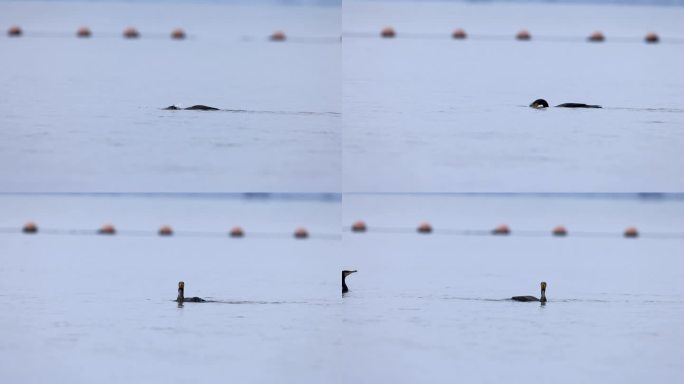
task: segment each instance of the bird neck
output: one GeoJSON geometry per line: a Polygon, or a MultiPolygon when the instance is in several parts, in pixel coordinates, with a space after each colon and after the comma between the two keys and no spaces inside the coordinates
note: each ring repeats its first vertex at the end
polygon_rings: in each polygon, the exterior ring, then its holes
{"type": "Polygon", "coordinates": [[[343,292],[347,292],[348,290],[348,288],[346,284],[346,277],[344,273],[342,273],[342,288],[343,292]]]}
{"type": "Polygon", "coordinates": [[[542,288],[540,301],[542,302],[546,302],[547,300],[546,296],[545,295],[545,290],[543,289],[542,288]]]}
{"type": "Polygon", "coordinates": [[[184,288],[179,288],[178,290],[178,294],[177,301],[179,302],[183,302],[184,298],[184,288]]]}

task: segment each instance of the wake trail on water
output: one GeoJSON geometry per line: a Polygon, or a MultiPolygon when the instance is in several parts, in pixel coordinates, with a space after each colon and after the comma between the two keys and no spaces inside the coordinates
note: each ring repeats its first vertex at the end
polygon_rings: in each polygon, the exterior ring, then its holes
{"type": "MultiPolygon", "coordinates": [[[[233,113],[256,114],[281,115],[308,116],[339,116],[342,114],[339,112],[334,112],[326,111],[322,112],[306,111],[282,111],[260,110],[238,109],[222,109],[217,109],[209,111],[211,112],[226,112],[233,113]]],[[[171,109],[172,111],[183,110],[187,110],[184,108],[182,108],[181,104],[175,104],[171,106],[178,108],[177,110],[171,109]]],[[[169,110],[166,108],[161,108],[161,110],[169,110]]],[[[200,110],[200,112],[208,112],[206,111],[200,110]]]]}
{"type": "MultiPolygon", "coordinates": [[[[663,300],[643,299],[639,300],[623,299],[615,299],[611,300],[607,299],[549,299],[546,303],[663,303],[684,304],[684,300],[663,300]]],[[[456,297],[442,297],[441,300],[473,301],[490,302],[508,302],[512,301],[511,298],[496,299],[488,298],[478,298],[456,297]]]]}
{"type": "MultiPolygon", "coordinates": [[[[265,305],[288,304],[307,304],[307,302],[299,301],[262,301],[240,300],[218,300],[206,299],[201,302],[197,302],[197,304],[204,303],[232,304],[233,305],[265,305]]],[[[185,302],[182,304],[195,304],[195,302],[185,302]]],[[[176,299],[170,301],[176,302],[176,299]]]]}
{"type": "Polygon", "coordinates": [[[322,112],[300,111],[275,111],[255,110],[233,109],[220,109],[220,111],[236,113],[262,114],[288,115],[306,115],[323,116],[327,115],[334,116],[338,116],[342,114],[338,112],[322,112]]]}

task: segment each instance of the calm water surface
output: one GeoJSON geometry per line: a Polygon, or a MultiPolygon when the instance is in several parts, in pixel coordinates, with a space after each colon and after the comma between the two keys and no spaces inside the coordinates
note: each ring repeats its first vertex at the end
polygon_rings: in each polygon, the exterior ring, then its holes
{"type": "Polygon", "coordinates": [[[239,197],[183,195],[3,195],[0,202],[4,214],[0,221],[1,330],[0,365],[3,379],[13,382],[90,382],[96,380],[160,382],[205,381],[224,376],[247,382],[272,382],[286,377],[302,382],[375,382],[388,379],[398,382],[452,382],[456,378],[476,382],[527,381],[536,378],[565,382],[592,381],[616,382],[671,381],[682,375],[684,294],[682,197],[605,196],[596,198],[493,195],[348,195],[341,215],[339,200],[328,196],[311,199],[257,196],[239,197]],[[511,226],[511,236],[449,236],[447,229],[487,230],[502,222],[511,226]],[[183,278],[188,294],[219,302],[175,306],[176,283],[183,278]],[[538,295],[538,283],[548,281],[548,304],[507,302],[511,295],[538,295]],[[369,231],[361,234],[345,231],[340,244],[339,224],[366,219],[369,231]],[[359,270],[347,280],[352,291],[340,300],[339,271],[343,268],[359,270]],[[93,230],[105,222],[113,222],[121,234],[98,237],[93,230]],[[17,228],[29,219],[41,226],[37,235],[22,235],[17,228]],[[433,235],[418,235],[412,228],[425,219],[436,228],[433,235]],[[292,239],[292,229],[304,224],[313,235],[307,240],[292,239]],[[235,224],[245,227],[244,239],[229,239],[224,232],[235,224]],[[628,225],[636,225],[643,235],[636,239],[624,239],[620,233],[628,225]],[[178,232],[171,238],[158,237],[155,230],[165,222],[178,232]],[[560,223],[569,228],[567,238],[551,237],[549,229],[560,223]],[[89,233],[55,235],[47,229],[92,229],[89,233]],[[405,228],[405,233],[382,233],[383,228],[405,228]],[[576,236],[580,233],[603,233],[600,237],[576,236]],[[37,360],[45,370],[30,369],[37,360]],[[280,234],[265,238],[258,233],[280,234]],[[531,237],[528,230],[542,231],[531,237]]]}
{"type": "Polygon", "coordinates": [[[121,233],[115,236],[0,233],[0,303],[4,308],[0,316],[0,381],[16,383],[93,382],[208,382],[227,376],[235,381],[272,383],[286,377],[299,382],[320,383],[338,377],[338,364],[340,300],[338,274],[340,239],[321,239],[316,234],[339,232],[339,202],[330,200],[254,200],[213,198],[0,196],[3,228],[18,226],[31,216],[42,228],[96,228],[105,220],[113,222],[121,233]],[[245,238],[183,236],[190,231],[224,231],[239,223],[247,233],[245,238]],[[188,303],[179,309],[174,301],[178,280],[186,282],[186,296],[198,296],[224,303],[188,303]],[[154,235],[160,223],[172,224],[178,235],[166,239],[154,235]],[[291,235],[295,226],[306,225],[313,237],[306,240],[294,240],[291,235]],[[280,238],[262,238],[252,235],[259,232],[282,233],[280,238]],[[147,235],[124,235],[130,229],[148,230],[147,235]]]}
{"type": "Polygon", "coordinates": [[[351,3],[345,4],[343,72],[344,160],[344,190],[350,192],[553,191],[557,192],[624,191],[682,191],[683,163],[681,149],[684,143],[684,84],[678,70],[684,59],[682,47],[684,9],[677,7],[634,7],[437,3],[351,3]],[[537,98],[547,99],[553,106],[567,101],[604,105],[602,110],[532,110],[526,106],[537,98]],[[588,44],[584,38],[597,28],[608,36],[604,44],[588,44]],[[653,29],[663,37],[660,44],[646,45],[642,36],[653,29]],[[378,35],[384,25],[393,25],[397,31],[396,39],[381,39],[378,35]],[[524,26],[533,34],[532,42],[515,41],[514,34],[524,26]],[[461,26],[471,35],[461,42],[450,38],[450,32],[461,26]]]}
{"type": "Polygon", "coordinates": [[[339,190],[341,169],[339,12],[337,7],[228,6],[204,4],[114,3],[76,3],[0,2],[0,25],[20,24],[26,33],[20,38],[0,37],[0,49],[6,59],[0,65],[0,83],[5,91],[0,96],[0,170],[2,191],[196,191],[219,191],[326,192],[339,190]],[[216,112],[159,110],[173,104],[187,106],[202,104],[233,111],[216,112]],[[120,32],[129,25],[139,28],[141,39],[123,40],[120,32]],[[291,38],[283,43],[270,43],[266,37],[280,28],[291,38]],[[188,39],[175,42],[168,37],[172,29],[181,26],[188,32],[188,39]],[[92,39],[76,39],[75,30],[84,23],[94,31],[92,39]]]}
{"type": "Polygon", "coordinates": [[[347,279],[351,290],[344,298],[343,335],[344,376],[347,382],[374,382],[381,381],[450,383],[458,380],[472,382],[528,382],[534,380],[574,383],[591,381],[612,382],[676,381],[684,373],[682,366],[684,334],[680,320],[684,314],[684,275],[682,267],[682,201],[656,201],[565,198],[543,198],[359,195],[345,197],[344,224],[362,218],[369,224],[367,234],[345,233],[343,267],[359,270],[347,279]],[[503,221],[513,229],[511,237],[439,235],[439,229],[490,229],[503,221]],[[679,232],[679,239],[623,239],[620,232],[628,223],[636,225],[644,232],[679,232]],[[411,231],[404,234],[382,234],[379,229],[385,227],[415,228],[423,219],[431,222],[437,233],[423,236],[411,231]],[[548,281],[548,304],[522,303],[505,300],[515,295],[539,295],[539,281],[548,281]],[[599,238],[573,237],[573,231],[614,231],[615,235],[599,238]],[[555,238],[550,235],[551,228],[560,223],[567,225],[569,237],[555,238]],[[548,230],[548,236],[534,237],[516,235],[516,230],[548,230]]]}

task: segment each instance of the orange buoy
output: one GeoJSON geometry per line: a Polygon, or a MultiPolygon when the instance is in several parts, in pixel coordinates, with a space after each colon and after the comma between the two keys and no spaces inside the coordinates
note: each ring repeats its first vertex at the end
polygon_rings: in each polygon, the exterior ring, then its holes
{"type": "Polygon", "coordinates": [[[391,27],[388,26],[388,27],[383,28],[381,31],[381,37],[386,38],[393,38],[397,35],[396,34],[395,30],[391,27]]]}
{"type": "Polygon", "coordinates": [[[129,27],[125,29],[123,33],[124,37],[127,38],[132,39],[141,37],[140,36],[140,34],[136,28],[132,27],[129,27]]]}
{"type": "Polygon", "coordinates": [[[516,35],[516,39],[519,40],[526,41],[531,39],[531,35],[528,30],[522,29],[524,30],[520,30],[516,35]]]}
{"type": "Polygon", "coordinates": [[[18,26],[14,25],[9,28],[7,32],[8,36],[14,37],[18,37],[22,35],[22,29],[18,26]]]}
{"type": "Polygon", "coordinates": [[[624,232],[624,237],[631,238],[635,238],[639,236],[639,235],[638,231],[636,227],[628,227],[624,232]]]}
{"type": "Polygon", "coordinates": [[[87,38],[91,37],[92,33],[90,29],[84,25],[77,30],[77,37],[83,38],[87,38]]]}
{"type": "Polygon", "coordinates": [[[566,236],[567,234],[567,230],[564,226],[560,225],[559,225],[555,227],[552,232],[554,236],[566,236]]]}
{"type": "Polygon", "coordinates": [[[175,28],[171,33],[171,37],[172,39],[181,40],[186,38],[186,36],[185,31],[181,28],[175,28]]]}
{"type": "Polygon", "coordinates": [[[588,38],[588,41],[593,42],[603,42],[605,39],[605,37],[602,32],[598,31],[594,31],[588,38]]]}
{"type": "Polygon", "coordinates": [[[109,224],[106,224],[102,226],[98,231],[99,234],[108,235],[114,235],[116,232],[115,228],[113,225],[109,224]]]}
{"type": "Polygon", "coordinates": [[[301,227],[299,228],[297,228],[294,233],[294,237],[298,239],[303,239],[308,238],[309,235],[307,230],[305,228],[301,227]]]}
{"type": "Polygon", "coordinates": [[[653,32],[649,32],[651,33],[647,33],[645,37],[645,42],[650,43],[655,43],[659,42],[659,38],[657,34],[653,32]]]}
{"type": "Polygon", "coordinates": [[[492,230],[492,234],[497,235],[509,235],[510,233],[511,232],[509,227],[505,224],[500,224],[502,225],[498,225],[495,229],[492,230]]]}
{"type": "Polygon", "coordinates": [[[34,234],[38,232],[38,228],[36,224],[32,222],[27,222],[23,227],[22,231],[27,234],[34,234]]]}
{"type": "Polygon", "coordinates": [[[417,232],[423,234],[428,234],[432,232],[432,227],[429,223],[425,222],[423,223],[421,223],[417,228],[417,232]]]}
{"type": "Polygon", "coordinates": [[[356,221],[352,226],[351,228],[353,232],[365,232],[367,229],[366,223],[363,221],[356,221]]]}
{"type": "Polygon", "coordinates": [[[286,36],[284,32],[282,31],[274,31],[270,36],[270,40],[276,42],[281,42],[286,40],[286,36]]]}
{"type": "Polygon", "coordinates": [[[244,235],[244,231],[241,227],[237,226],[231,229],[229,233],[230,237],[239,238],[243,237],[244,235]]]}
{"type": "Polygon", "coordinates": [[[464,39],[468,36],[467,35],[464,29],[460,28],[458,28],[452,32],[452,38],[455,39],[464,39]]]}
{"type": "Polygon", "coordinates": [[[158,233],[159,233],[160,236],[169,236],[173,235],[173,231],[171,227],[167,225],[165,225],[160,228],[158,233]]]}

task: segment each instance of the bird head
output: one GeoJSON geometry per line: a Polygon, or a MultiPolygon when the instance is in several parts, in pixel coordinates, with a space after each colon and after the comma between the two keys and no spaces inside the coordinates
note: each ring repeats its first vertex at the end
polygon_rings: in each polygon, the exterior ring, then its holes
{"type": "Polygon", "coordinates": [[[542,99],[538,99],[534,101],[529,105],[529,106],[536,109],[540,109],[549,107],[549,105],[546,100],[542,99]]]}

